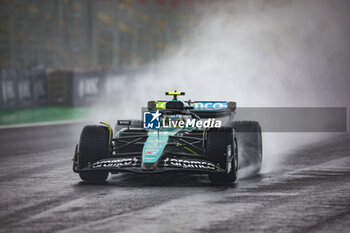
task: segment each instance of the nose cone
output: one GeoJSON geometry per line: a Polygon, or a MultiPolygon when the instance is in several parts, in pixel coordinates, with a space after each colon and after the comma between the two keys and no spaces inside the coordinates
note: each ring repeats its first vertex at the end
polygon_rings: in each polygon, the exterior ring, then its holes
{"type": "Polygon", "coordinates": [[[159,160],[161,157],[166,146],[168,142],[169,138],[170,135],[174,135],[178,131],[176,130],[164,130],[160,129],[158,130],[149,130],[148,135],[148,137],[144,145],[144,146],[142,154],[142,166],[141,164],[142,169],[147,170],[152,170],[156,168],[159,160]]]}

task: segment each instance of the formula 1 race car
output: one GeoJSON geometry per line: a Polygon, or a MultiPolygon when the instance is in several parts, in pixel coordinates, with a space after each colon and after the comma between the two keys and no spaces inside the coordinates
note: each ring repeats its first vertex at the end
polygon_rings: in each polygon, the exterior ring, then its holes
{"type": "Polygon", "coordinates": [[[252,121],[232,121],[236,110],[236,103],[224,101],[180,101],[177,97],[186,93],[174,91],[176,92],[166,92],[166,94],[174,97],[169,101],[148,101],[148,107],[143,110],[143,120],[118,120],[113,130],[109,124],[103,122],[99,125],[89,125],[84,127],[81,133],[80,140],[76,148],[73,160],[73,171],[79,173],[81,179],[90,183],[104,182],[110,173],[128,172],[142,174],[153,174],[169,172],[207,173],[210,181],[215,184],[231,184],[237,179],[237,169],[250,166],[256,173],[260,170],[262,159],[262,143],[261,128],[258,122],[252,121]]]}

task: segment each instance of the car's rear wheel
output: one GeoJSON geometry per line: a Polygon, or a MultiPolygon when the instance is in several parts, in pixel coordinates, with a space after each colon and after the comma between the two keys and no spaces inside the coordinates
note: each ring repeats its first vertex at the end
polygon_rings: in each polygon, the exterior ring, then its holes
{"type": "Polygon", "coordinates": [[[262,162],[262,136],[261,127],[259,123],[255,121],[237,121],[233,123],[233,128],[235,129],[237,137],[239,158],[239,163],[238,167],[241,168],[249,167],[249,171],[253,174],[253,173],[257,173],[260,171],[262,162]]]}
{"type": "MultiPolygon", "coordinates": [[[[109,133],[108,128],[104,126],[92,125],[88,125],[83,128],[80,138],[78,149],[79,150],[78,157],[78,165],[79,169],[83,169],[96,162],[102,159],[107,158],[110,152],[109,145],[109,133]]],[[[80,171],[79,174],[80,178],[85,181],[91,183],[97,183],[104,182],[108,176],[108,172],[104,171],[80,171]]]]}
{"type": "Polygon", "coordinates": [[[237,169],[238,161],[236,140],[235,140],[232,128],[224,127],[220,128],[210,129],[207,134],[206,149],[206,159],[216,165],[225,170],[227,166],[227,157],[228,159],[227,153],[233,155],[231,163],[231,171],[228,173],[213,173],[209,174],[209,179],[212,183],[217,184],[223,185],[233,183],[237,178],[237,169]]]}

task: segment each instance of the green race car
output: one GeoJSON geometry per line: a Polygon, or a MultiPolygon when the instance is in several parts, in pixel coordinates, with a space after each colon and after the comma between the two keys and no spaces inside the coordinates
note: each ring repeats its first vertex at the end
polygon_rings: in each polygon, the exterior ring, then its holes
{"type": "Polygon", "coordinates": [[[210,181],[215,184],[229,184],[235,182],[239,168],[251,166],[255,173],[260,170],[262,159],[262,143],[261,128],[258,122],[252,121],[234,121],[233,118],[236,111],[236,103],[224,101],[180,101],[177,97],[186,93],[174,91],[165,94],[172,95],[173,99],[169,101],[148,101],[148,107],[143,112],[143,120],[118,120],[113,130],[109,124],[103,122],[99,125],[88,125],[83,128],[79,143],[76,148],[73,160],[73,171],[79,173],[82,180],[91,183],[105,182],[109,173],[132,172],[130,173],[153,174],[168,172],[183,172],[208,174],[210,181]]]}

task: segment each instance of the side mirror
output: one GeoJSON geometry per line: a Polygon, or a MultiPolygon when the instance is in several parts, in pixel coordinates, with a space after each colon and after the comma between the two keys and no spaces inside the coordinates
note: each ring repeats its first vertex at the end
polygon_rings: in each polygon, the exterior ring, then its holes
{"type": "Polygon", "coordinates": [[[148,101],[148,105],[147,106],[149,111],[155,111],[156,109],[156,101],[148,101]]]}

